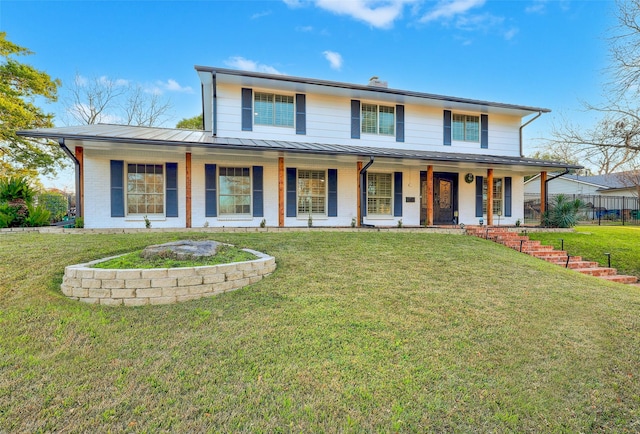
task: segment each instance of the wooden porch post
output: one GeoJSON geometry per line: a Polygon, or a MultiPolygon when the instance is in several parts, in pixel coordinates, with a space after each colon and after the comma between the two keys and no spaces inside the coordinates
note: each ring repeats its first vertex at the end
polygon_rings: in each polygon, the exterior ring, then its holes
{"type": "Polygon", "coordinates": [[[542,220],[542,216],[546,210],[547,190],[546,192],[547,182],[546,184],[547,178],[547,172],[543,170],[540,174],[540,217],[542,220]]]}
{"type": "Polygon", "coordinates": [[[487,226],[493,225],[493,169],[489,168],[487,171],[487,226]]]}
{"type": "Polygon", "coordinates": [[[78,162],[78,174],[76,175],[78,178],[76,196],[76,217],[84,217],[84,166],[83,151],[83,147],[77,146],[75,148],[75,155],[78,162]],[[80,205],[78,208],[78,204],[80,205]]]}
{"type": "Polygon", "coordinates": [[[362,205],[361,201],[362,193],[362,189],[360,171],[362,170],[363,164],[360,160],[357,163],[356,177],[357,175],[357,217],[356,215],[357,221],[356,223],[359,228],[362,219],[362,205]]]}
{"type": "Polygon", "coordinates": [[[278,227],[284,227],[285,223],[285,215],[284,211],[285,205],[284,206],[285,198],[285,176],[284,157],[279,157],[278,162],[278,227]]]}
{"type": "Polygon", "coordinates": [[[191,159],[191,153],[187,152],[185,156],[186,174],[186,198],[186,210],[185,214],[186,220],[186,228],[192,228],[192,179],[191,166],[192,168],[191,159]]]}
{"type": "Polygon", "coordinates": [[[433,168],[434,166],[430,165],[427,168],[427,180],[426,178],[427,186],[426,209],[427,209],[426,222],[426,226],[433,226],[434,222],[434,210],[433,206],[434,196],[433,168]]]}

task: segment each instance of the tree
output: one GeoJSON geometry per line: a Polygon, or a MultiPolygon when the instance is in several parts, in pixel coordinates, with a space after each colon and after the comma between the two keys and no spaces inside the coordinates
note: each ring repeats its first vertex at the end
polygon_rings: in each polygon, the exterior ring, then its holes
{"type": "Polygon", "coordinates": [[[185,118],[178,122],[175,128],[188,129],[199,130],[203,130],[203,115],[201,114],[195,116],[191,118],[185,118]]]}
{"type": "Polygon", "coordinates": [[[6,37],[6,32],[0,32],[0,126],[0,177],[6,178],[12,176],[34,176],[38,173],[48,175],[55,174],[57,170],[65,166],[65,155],[56,142],[17,136],[16,131],[25,129],[53,127],[53,115],[46,113],[33,102],[39,96],[50,102],[57,101],[57,91],[60,81],[52,79],[49,75],[26,64],[19,62],[12,57],[34,54],[27,49],[11,42],[6,37]]]}
{"type": "Polygon", "coordinates": [[[73,123],[86,124],[109,123],[143,126],[161,126],[167,119],[172,106],[168,100],[162,100],[158,94],[151,92],[146,92],[140,85],[133,85],[126,80],[114,80],[105,76],[88,79],[76,73],[75,78],[67,90],[63,103],[73,123]]]}
{"type": "Polygon", "coordinates": [[[586,109],[597,114],[600,118],[591,129],[578,125],[574,125],[565,121],[558,127],[554,127],[551,139],[547,141],[546,147],[562,145],[573,149],[576,157],[595,165],[599,173],[611,173],[621,169],[627,164],[640,158],[640,107],[637,100],[640,95],[640,0],[618,0],[617,25],[609,39],[609,47],[611,62],[609,69],[613,80],[605,86],[606,103],[597,106],[587,102],[583,103],[586,109]]]}

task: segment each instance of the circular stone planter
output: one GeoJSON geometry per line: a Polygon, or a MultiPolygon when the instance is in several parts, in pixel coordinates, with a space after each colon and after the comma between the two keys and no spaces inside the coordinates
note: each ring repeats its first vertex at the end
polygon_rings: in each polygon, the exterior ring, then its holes
{"type": "Polygon", "coordinates": [[[197,299],[235,290],[257,282],[274,271],[276,267],[275,258],[260,252],[248,249],[242,249],[257,256],[256,260],[209,266],[174,268],[132,269],[111,269],[91,268],[94,264],[106,261],[115,257],[106,258],[82,264],[66,266],[61,287],[63,294],[72,299],[92,304],[136,306],[151,304],[170,304],[197,299]]]}

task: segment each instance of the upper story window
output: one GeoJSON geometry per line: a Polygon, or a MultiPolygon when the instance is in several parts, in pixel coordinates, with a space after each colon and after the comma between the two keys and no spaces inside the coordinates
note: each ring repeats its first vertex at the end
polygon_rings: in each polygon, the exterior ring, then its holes
{"type": "Polygon", "coordinates": [[[395,108],[391,106],[383,106],[381,105],[362,103],[362,114],[361,129],[362,133],[389,135],[394,135],[395,119],[395,108]]]}
{"type": "Polygon", "coordinates": [[[311,214],[322,215],[326,214],[326,175],[325,171],[309,170],[298,170],[298,215],[306,215],[311,214]]]}
{"type": "Polygon", "coordinates": [[[250,168],[246,167],[220,167],[219,172],[219,184],[220,188],[219,193],[220,215],[251,215],[251,185],[250,168]]]}
{"type": "Polygon", "coordinates": [[[282,95],[260,92],[255,92],[254,97],[254,116],[255,124],[262,125],[283,126],[290,127],[294,127],[294,96],[282,95]]]}
{"type": "Polygon", "coordinates": [[[164,185],[165,181],[164,174],[163,165],[147,164],[127,164],[127,193],[126,198],[127,204],[126,208],[129,215],[164,215],[164,185]]]}
{"type": "Polygon", "coordinates": [[[480,141],[480,120],[479,116],[456,114],[452,114],[452,140],[476,142],[480,141]]]}
{"type": "Polygon", "coordinates": [[[367,213],[370,215],[392,215],[392,201],[393,197],[392,176],[390,173],[369,173],[367,175],[367,213]]]}

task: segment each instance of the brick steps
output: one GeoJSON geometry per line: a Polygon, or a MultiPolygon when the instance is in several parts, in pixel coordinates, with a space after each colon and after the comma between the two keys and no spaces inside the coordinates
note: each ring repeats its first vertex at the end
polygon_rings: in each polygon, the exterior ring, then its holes
{"type": "Polygon", "coordinates": [[[637,276],[618,275],[616,268],[600,267],[597,262],[587,261],[578,256],[568,256],[567,251],[560,251],[556,250],[551,246],[542,245],[539,241],[532,241],[526,236],[522,236],[505,228],[497,227],[490,227],[466,226],[466,234],[475,236],[496,242],[510,248],[560,266],[565,267],[584,274],[615,282],[640,286],[637,276]]]}

